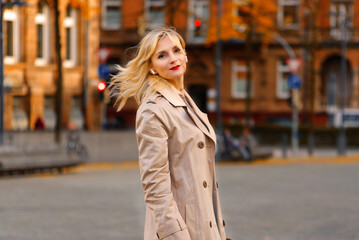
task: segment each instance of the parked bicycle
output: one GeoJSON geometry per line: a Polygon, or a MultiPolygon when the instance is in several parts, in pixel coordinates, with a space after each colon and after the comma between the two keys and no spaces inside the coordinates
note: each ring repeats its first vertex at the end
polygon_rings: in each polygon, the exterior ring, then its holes
{"type": "Polygon", "coordinates": [[[67,139],[68,139],[66,153],[67,151],[67,155],[69,158],[73,158],[78,157],[84,160],[88,159],[88,150],[86,146],[80,141],[80,135],[79,133],[74,131],[69,131],[67,139]]]}

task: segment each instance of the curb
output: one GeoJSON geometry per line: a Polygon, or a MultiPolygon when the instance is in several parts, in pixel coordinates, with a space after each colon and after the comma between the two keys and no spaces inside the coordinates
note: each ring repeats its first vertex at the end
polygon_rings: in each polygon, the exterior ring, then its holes
{"type": "Polygon", "coordinates": [[[352,155],[354,156],[338,157],[309,157],[287,158],[279,158],[263,159],[259,159],[252,162],[246,162],[242,161],[238,162],[230,162],[232,161],[218,163],[218,165],[245,165],[249,166],[254,165],[252,166],[259,165],[282,165],[303,164],[341,164],[354,163],[359,162],[359,155],[352,155]]]}
{"type": "MultiPolygon", "coordinates": [[[[294,158],[285,158],[259,159],[252,162],[236,161],[238,162],[230,161],[224,161],[215,164],[219,166],[234,165],[255,166],[262,165],[282,165],[305,164],[338,164],[359,163],[359,155],[353,155],[355,156],[339,157],[316,157],[294,158]]],[[[122,170],[131,169],[135,169],[139,167],[138,160],[134,161],[114,162],[97,162],[85,163],[78,166],[73,167],[73,171],[78,172],[84,172],[100,170],[111,170],[118,169],[122,170]]]]}

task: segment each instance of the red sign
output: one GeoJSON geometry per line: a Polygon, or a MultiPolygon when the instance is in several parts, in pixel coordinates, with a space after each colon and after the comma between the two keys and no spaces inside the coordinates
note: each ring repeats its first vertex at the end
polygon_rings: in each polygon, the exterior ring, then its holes
{"type": "Polygon", "coordinates": [[[286,63],[290,70],[292,74],[298,73],[297,72],[299,68],[302,63],[302,59],[300,58],[290,58],[286,60],[286,63]]]}
{"type": "Polygon", "coordinates": [[[99,91],[104,91],[106,88],[107,87],[105,82],[104,81],[100,81],[99,83],[98,81],[97,88],[99,91]]]}
{"type": "Polygon", "coordinates": [[[100,63],[104,63],[106,62],[108,58],[111,53],[111,49],[107,48],[101,48],[98,50],[98,54],[100,62],[100,63]]]}

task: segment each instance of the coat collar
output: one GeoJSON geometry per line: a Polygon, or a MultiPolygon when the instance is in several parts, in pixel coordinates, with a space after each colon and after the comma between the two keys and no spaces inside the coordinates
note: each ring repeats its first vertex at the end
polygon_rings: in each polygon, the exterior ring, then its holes
{"type": "Polygon", "coordinates": [[[173,106],[178,107],[186,107],[186,105],[179,95],[176,92],[176,91],[169,86],[165,86],[164,88],[158,91],[161,95],[167,99],[173,106]]]}
{"type": "Polygon", "coordinates": [[[212,128],[209,121],[207,115],[201,112],[187,92],[185,90],[184,92],[186,99],[192,107],[195,113],[194,115],[191,110],[187,109],[187,105],[182,99],[176,91],[169,86],[165,86],[164,88],[159,91],[158,92],[168,101],[174,106],[177,107],[185,107],[187,110],[187,112],[190,116],[197,126],[197,127],[201,129],[201,131],[209,137],[216,143],[215,138],[216,140],[215,133],[212,128]],[[198,117],[210,130],[209,131],[200,123],[198,117]]]}

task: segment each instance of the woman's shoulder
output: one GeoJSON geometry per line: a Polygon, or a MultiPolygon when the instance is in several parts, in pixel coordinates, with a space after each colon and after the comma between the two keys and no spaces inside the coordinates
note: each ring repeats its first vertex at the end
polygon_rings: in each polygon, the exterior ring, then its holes
{"type": "Polygon", "coordinates": [[[157,92],[153,94],[144,99],[140,105],[137,111],[137,114],[144,112],[151,112],[159,114],[167,109],[168,109],[168,101],[158,92],[157,92]]]}

